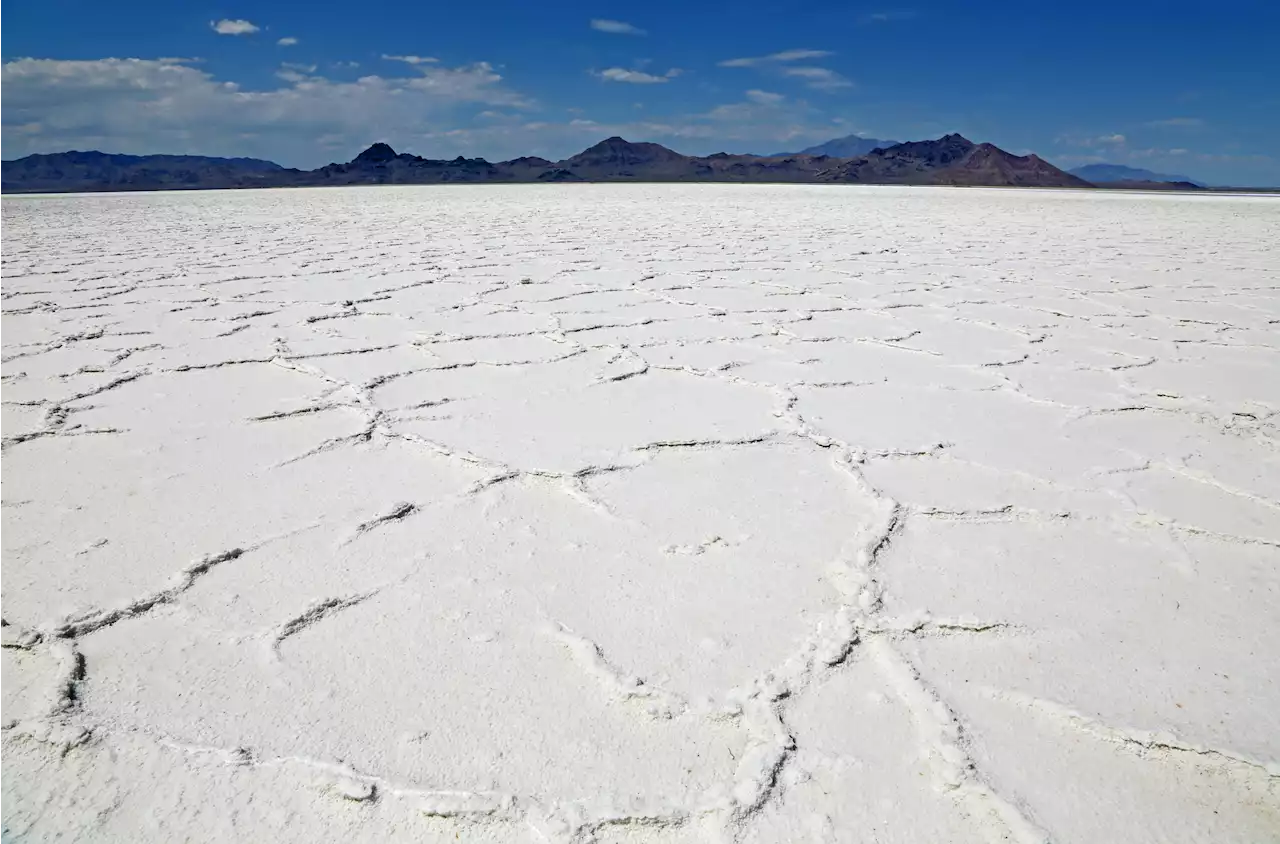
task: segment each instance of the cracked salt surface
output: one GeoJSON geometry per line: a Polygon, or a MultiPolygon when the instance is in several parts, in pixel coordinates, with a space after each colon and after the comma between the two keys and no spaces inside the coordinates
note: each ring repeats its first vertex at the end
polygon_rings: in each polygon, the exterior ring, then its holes
{"type": "Polygon", "coordinates": [[[3,819],[5,840],[654,842],[1260,842],[1280,839],[1280,311],[1280,203],[1270,198],[939,189],[748,186],[518,186],[6,198],[3,208],[3,819]]]}

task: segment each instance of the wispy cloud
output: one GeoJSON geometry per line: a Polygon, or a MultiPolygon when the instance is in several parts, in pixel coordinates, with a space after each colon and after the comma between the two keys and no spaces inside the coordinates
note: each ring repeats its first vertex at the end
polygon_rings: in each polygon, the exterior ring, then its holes
{"type": "Polygon", "coordinates": [[[651,74],[641,71],[615,67],[592,73],[603,81],[637,84],[650,84],[665,83],[680,75],[681,70],[677,68],[672,68],[662,75],[651,74]]]}
{"type": "Polygon", "coordinates": [[[1131,149],[1126,151],[1127,156],[1131,159],[1141,159],[1164,158],[1174,155],[1185,155],[1188,150],[1182,149],[1175,153],[1172,149],[1158,148],[1141,148],[1137,149],[1131,149]]]}
{"type": "Polygon", "coordinates": [[[1091,147],[1095,148],[1106,147],[1118,147],[1126,144],[1127,140],[1125,135],[1118,133],[1114,133],[1098,135],[1086,135],[1069,133],[1056,137],[1055,142],[1061,145],[1079,147],[1091,147]]]}
{"type": "Polygon", "coordinates": [[[918,16],[918,12],[910,9],[899,9],[897,10],[888,10],[873,12],[865,15],[861,19],[863,23],[871,24],[886,23],[903,20],[908,20],[918,16]]]}
{"type": "Polygon", "coordinates": [[[720,61],[717,66],[731,68],[756,68],[765,72],[801,80],[809,87],[818,90],[832,90],[851,87],[853,83],[837,72],[826,68],[810,65],[797,65],[793,62],[823,58],[833,55],[832,51],[812,49],[792,49],[762,56],[737,58],[720,61]]]}
{"type": "Polygon", "coordinates": [[[385,60],[400,62],[412,65],[432,64],[438,63],[438,59],[434,57],[430,57],[413,55],[398,55],[382,54],[381,58],[385,60]]]}
{"type": "Polygon", "coordinates": [[[826,68],[811,66],[788,66],[781,69],[781,73],[786,76],[803,80],[808,87],[820,90],[831,90],[852,87],[853,82],[836,72],[826,68]]]}
{"type": "Polygon", "coordinates": [[[1174,127],[1187,128],[1201,127],[1205,123],[1202,119],[1193,117],[1174,117],[1165,119],[1150,121],[1146,125],[1153,127],[1170,128],[1174,127]]]}
{"type": "Polygon", "coordinates": [[[618,34],[642,36],[647,34],[646,30],[637,27],[627,22],[605,19],[594,19],[590,21],[590,28],[598,31],[613,34],[618,34]]]}
{"type": "Polygon", "coordinates": [[[746,97],[752,102],[763,105],[775,105],[784,102],[785,98],[782,94],[774,93],[757,89],[752,89],[745,92],[746,97]]]}
{"type": "Polygon", "coordinates": [[[304,81],[311,77],[317,69],[317,65],[288,62],[282,62],[280,68],[276,73],[277,77],[287,81],[295,83],[304,81]]]}
{"type": "Polygon", "coordinates": [[[832,51],[807,49],[791,49],[763,56],[728,59],[717,63],[722,67],[755,67],[764,65],[810,59],[823,58],[832,55],[832,51]]]}
{"type": "Polygon", "coordinates": [[[212,28],[217,33],[221,35],[246,35],[255,33],[259,31],[260,27],[247,20],[239,19],[223,19],[209,23],[212,28]]]}
{"type": "Polygon", "coordinates": [[[289,36],[287,37],[283,37],[277,40],[277,45],[282,46],[292,46],[299,43],[299,39],[295,37],[289,36]]]}

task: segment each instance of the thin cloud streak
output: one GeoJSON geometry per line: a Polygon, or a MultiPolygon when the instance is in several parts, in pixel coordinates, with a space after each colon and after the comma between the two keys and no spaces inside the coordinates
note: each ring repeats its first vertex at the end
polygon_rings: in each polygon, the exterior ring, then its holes
{"type": "Polygon", "coordinates": [[[763,56],[728,59],[717,63],[721,67],[756,67],[769,64],[827,57],[833,55],[832,51],[808,49],[791,49],[763,56]]]}
{"type": "Polygon", "coordinates": [[[590,21],[590,26],[593,30],[613,34],[621,34],[639,36],[647,35],[647,31],[627,22],[605,19],[594,19],[590,21]]]}
{"type": "Polygon", "coordinates": [[[613,67],[597,72],[592,72],[595,76],[603,81],[636,84],[654,84],[665,83],[680,75],[681,70],[677,68],[672,68],[662,75],[650,74],[642,71],[613,67]]]}

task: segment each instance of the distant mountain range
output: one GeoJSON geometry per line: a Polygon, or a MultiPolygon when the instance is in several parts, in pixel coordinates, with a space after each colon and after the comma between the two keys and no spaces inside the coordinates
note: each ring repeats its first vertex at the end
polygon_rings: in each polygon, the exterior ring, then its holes
{"type": "Polygon", "coordinates": [[[820,144],[803,149],[798,152],[786,153],[776,153],[769,157],[782,157],[798,155],[821,155],[844,158],[850,158],[868,154],[879,148],[886,148],[897,145],[899,141],[871,138],[854,135],[849,135],[844,137],[833,139],[820,144]]]}
{"type": "Polygon", "coordinates": [[[1186,183],[1201,187],[1205,185],[1186,176],[1159,173],[1144,169],[1115,164],[1099,163],[1081,166],[1067,172],[1093,183],[1186,183]]]}
{"type": "Polygon", "coordinates": [[[143,190],[237,186],[255,179],[269,180],[271,175],[286,172],[284,168],[274,162],[251,158],[224,158],[183,155],[153,155],[143,156],[72,151],[63,153],[31,155],[15,161],[3,161],[0,176],[3,192],[51,192],[143,190]]]}
{"type": "MultiPolygon", "coordinates": [[[[0,182],[4,193],[156,190],[387,184],[588,182],[762,182],[996,186],[1089,188],[1097,183],[1059,169],[1035,155],[1017,156],[988,143],[977,144],[953,133],[940,139],[893,144],[853,156],[801,153],[778,156],[732,155],[686,156],[655,143],[634,143],[614,136],[558,163],[532,156],[494,163],[481,158],[429,159],[397,152],[385,143],[376,143],[347,163],[334,163],[309,171],[285,168],[265,160],[188,156],[129,156],[87,152],[35,155],[3,163],[0,182]]],[[[848,137],[818,147],[854,143],[848,137]]],[[[889,144],[871,139],[855,139],[864,143],[889,144]]]]}

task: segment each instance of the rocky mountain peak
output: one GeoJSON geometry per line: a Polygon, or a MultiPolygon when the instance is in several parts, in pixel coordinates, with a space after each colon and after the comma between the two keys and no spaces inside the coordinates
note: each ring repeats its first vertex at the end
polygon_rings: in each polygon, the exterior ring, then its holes
{"type": "Polygon", "coordinates": [[[381,142],[377,142],[359,154],[353,161],[353,163],[383,163],[395,159],[397,154],[392,147],[385,143],[381,142]]]}

